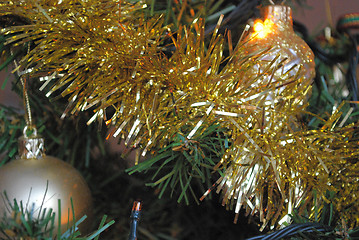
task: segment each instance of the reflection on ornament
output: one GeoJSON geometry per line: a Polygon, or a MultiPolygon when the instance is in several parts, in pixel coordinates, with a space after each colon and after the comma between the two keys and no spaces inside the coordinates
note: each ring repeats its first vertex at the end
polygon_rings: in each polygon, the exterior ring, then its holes
{"type": "Polygon", "coordinates": [[[92,209],[92,200],[90,191],[85,181],[78,171],[69,164],[57,158],[44,155],[44,143],[43,139],[36,136],[19,138],[19,149],[20,155],[19,159],[14,160],[0,168],[0,193],[2,196],[5,190],[9,201],[8,203],[4,196],[0,199],[0,216],[11,216],[11,210],[9,204],[13,205],[15,199],[19,204],[21,200],[24,207],[25,205],[28,211],[34,211],[33,216],[41,215],[38,212],[51,209],[56,213],[54,228],[54,232],[57,233],[58,219],[58,199],[61,199],[61,231],[64,232],[74,224],[73,217],[77,221],[86,214],[88,218],[78,226],[82,234],[88,232],[91,223],[92,209]],[[72,213],[71,198],[73,202],[75,217],[72,213]]]}

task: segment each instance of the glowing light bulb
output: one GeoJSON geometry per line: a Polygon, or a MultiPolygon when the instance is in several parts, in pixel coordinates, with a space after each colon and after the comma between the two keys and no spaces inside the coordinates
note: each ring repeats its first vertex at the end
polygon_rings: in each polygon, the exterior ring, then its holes
{"type": "Polygon", "coordinates": [[[259,32],[263,31],[264,27],[263,21],[260,19],[256,19],[254,23],[254,27],[253,28],[256,33],[261,33],[259,32]]]}
{"type": "Polygon", "coordinates": [[[264,38],[273,31],[274,31],[274,27],[273,29],[274,23],[269,19],[267,19],[263,22],[262,20],[258,19],[254,22],[253,31],[254,29],[255,38],[263,39],[264,38]]]}

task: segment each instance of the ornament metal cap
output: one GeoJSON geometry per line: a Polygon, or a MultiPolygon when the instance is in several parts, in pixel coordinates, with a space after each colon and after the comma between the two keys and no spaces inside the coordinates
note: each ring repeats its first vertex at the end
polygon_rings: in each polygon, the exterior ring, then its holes
{"type": "Polygon", "coordinates": [[[30,136],[27,136],[28,126],[25,126],[24,130],[23,131],[23,136],[20,137],[18,141],[18,145],[20,158],[25,159],[37,159],[41,158],[46,155],[45,154],[44,140],[41,136],[37,135],[37,131],[36,128],[31,128],[32,132],[30,136]]]}
{"type": "Polygon", "coordinates": [[[269,5],[264,8],[263,9],[262,16],[273,21],[274,23],[283,22],[290,23],[291,25],[293,24],[292,15],[292,11],[290,7],[289,6],[281,5],[269,5]]]}

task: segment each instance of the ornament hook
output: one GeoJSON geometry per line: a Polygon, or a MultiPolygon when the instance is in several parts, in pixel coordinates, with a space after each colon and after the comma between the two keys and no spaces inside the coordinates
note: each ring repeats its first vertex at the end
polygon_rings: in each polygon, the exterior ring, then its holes
{"type": "MultiPolygon", "coordinates": [[[[29,128],[29,129],[33,129],[32,118],[30,105],[29,98],[27,90],[27,79],[22,77],[24,76],[23,75],[27,73],[29,71],[24,71],[22,74],[19,69],[20,67],[17,62],[15,58],[14,57],[13,63],[14,61],[15,69],[20,79],[23,89],[23,102],[25,110],[25,117],[26,123],[29,128]]],[[[27,48],[27,54],[29,53],[30,49],[30,43],[28,43],[27,48]]],[[[12,49],[10,51],[12,56],[14,56],[12,49]]],[[[26,135],[25,133],[24,136],[26,135]]]]}

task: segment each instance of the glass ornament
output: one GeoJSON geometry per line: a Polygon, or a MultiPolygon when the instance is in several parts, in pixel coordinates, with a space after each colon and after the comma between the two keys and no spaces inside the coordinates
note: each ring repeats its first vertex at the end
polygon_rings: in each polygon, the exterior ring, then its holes
{"type": "Polygon", "coordinates": [[[45,155],[44,146],[44,139],[34,134],[28,137],[26,135],[26,127],[24,131],[24,136],[19,139],[19,157],[0,167],[0,194],[3,196],[0,199],[0,217],[11,216],[12,212],[11,207],[16,199],[18,204],[22,203],[26,208],[25,212],[32,212],[32,216],[41,216],[41,212],[51,209],[55,214],[54,233],[57,233],[59,223],[58,220],[58,199],[61,199],[61,232],[63,233],[71,227],[85,214],[88,218],[79,225],[79,230],[83,233],[88,232],[91,225],[92,209],[92,199],[90,190],[86,182],[79,172],[69,164],[55,157],[45,155]],[[73,203],[73,209],[71,203],[71,199],[73,203]],[[75,216],[71,212],[74,210],[75,216]]]}

